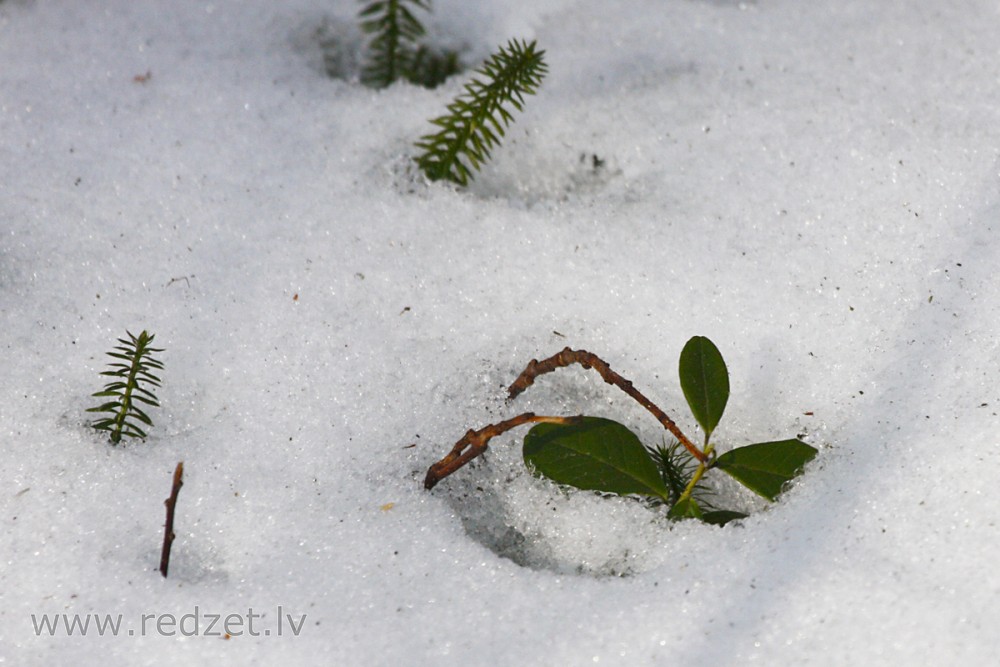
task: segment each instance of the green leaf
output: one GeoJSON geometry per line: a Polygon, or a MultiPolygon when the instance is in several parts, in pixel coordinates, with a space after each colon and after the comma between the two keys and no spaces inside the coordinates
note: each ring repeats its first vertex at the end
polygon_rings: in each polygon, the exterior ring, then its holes
{"type": "Polygon", "coordinates": [[[127,422],[125,423],[123,433],[131,437],[136,437],[144,439],[147,437],[147,433],[133,424],[127,422]]]}
{"type": "Polygon", "coordinates": [[[706,434],[706,442],[721,419],[727,403],[730,391],[728,373],[723,357],[716,346],[707,337],[695,336],[690,339],[681,352],[679,364],[680,381],[683,392],[692,412],[706,434]]]}
{"type": "Polygon", "coordinates": [[[86,412],[116,412],[120,405],[120,403],[116,401],[117,402],[108,402],[96,407],[87,409],[86,412]]]}
{"type": "Polygon", "coordinates": [[[704,513],[701,518],[703,522],[714,525],[723,526],[731,521],[745,518],[749,515],[743,513],[729,510],[717,510],[704,513]]]}
{"type": "Polygon", "coordinates": [[[690,518],[703,519],[703,514],[699,505],[693,498],[689,497],[678,502],[672,507],[668,513],[668,517],[672,519],[683,519],[690,518]]]}
{"type": "Polygon", "coordinates": [[[137,372],[135,376],[137,380],[141,380],[150,386],[159,387],[161,386],[161,382],[160,378],[146,374],[140,371],[141,372],[137,372]]]}
{"type": "Polygon", "coordinates": [[[148,415],[133,404],[129,406],[130,408],[128,414],[129,417],[134,417],[138,419],[149,426],[153,425],[151,420],[148,415]]]}
{"type": "Polygon", "coordinates": [[[815,448],[796,439],[754,444],[734,449],[718,457],[713,466],[721,469],[748,488],[773,502],[781,492],[784,485],[797,476],[805,464],[814,458],[818,452],[815,448]]]}
{"type": "Polygon", "coordinates": [[[125,387],[118,388],[120,387],[110,387],[110,386],[103,391],[92,394],[92,397],[94,397],[122,396],[123,392],[119,390],[125,387]]]}
{"type": "Polygon", "coordinates": [[[577,488],[621,494],[639,494],[656,496],[667,500],[668,492],[656,466],[635,434],[624,426],[611,420],[593,417],[583,417],[579,423],[567,425],[544,423],[534,426],[526,435],[523,446],[524,461],[539,474],[561,484],[566,484],[577,488]]]}

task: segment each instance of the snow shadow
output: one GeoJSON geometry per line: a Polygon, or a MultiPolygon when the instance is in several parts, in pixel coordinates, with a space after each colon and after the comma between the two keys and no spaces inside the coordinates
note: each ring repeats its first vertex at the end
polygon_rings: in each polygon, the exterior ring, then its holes
{"type": "Polygon", "coordinates": [[[562,489],[553,484],[534,478],[527,472],[504,476],[490,474],[488,463],[472,475],[473,482],[458,490],[452,488],[445,498],[469,537],[499,556],[527,568],[562,575],[578,575],[598,578],[631,576],[657,566],[664,550],[659,545],[671,530],[665,514],[635,499],[562,489]],[[479,475],[488,472],[487,480],[479,475]]]}
{"type": "MultiPolygon", "coordinates": [[[[961,267],[961,279],[944,278],[933,284],[936,301],[948,301],[947,309],[929,308],[918,299],[896,332],[885,332],[882,339],[897,341],[870,375],[871,385],[882,388],[870,398],[855,424],[843,425],[839,440],[843,451],[829,450],[818,458],[825,477],[839,477],[819,493],[812,494],[789,520],[779,554],[770,549],[747,553],[748,567],[756,584],[713,608],[712,615],[727,619],[729,625],[723,642],[708,634],[704,642],[690,647],[704,665],[731,662],[734,646],[751,646],[773,631],[771,619],[780,618],[794,596],[830,575],[830,559],[841,557],[847,547],[838,541],[857,518],[861,489],[878,489],[887,474],[898,474],[885,452],[906,443],[926,442],[930,437],[924,419],[906,419],[911,415],[922,415],[933,405],[944,406],[932,397],[949,381],[958,356],[990,357],[980,349],[957,350],[946,342],[963,339],[990,320],[994,304],[973,295],[993,282],[994,268],[1000,260],[993,227],[1000,216],[1000,183],[992,182],[971,201],[993,201],[964,220],[954,220],[952,241],[927,247],[926,267],[961,267]],[[894,416],[901,420],[887,430],[886,422],[894,416]]],[[[994,341],[984,343],[995,348],[994,341]]]]}

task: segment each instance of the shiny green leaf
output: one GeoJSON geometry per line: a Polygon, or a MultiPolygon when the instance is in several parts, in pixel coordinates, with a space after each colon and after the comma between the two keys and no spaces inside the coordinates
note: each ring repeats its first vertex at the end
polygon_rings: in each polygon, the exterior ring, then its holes
{"type": "Polygon", "coordinates": [[[656,466],[635,434],[624,426],[611,420],[593,417],[583,417],[579,423],[567,425],[543,423],[534,426],[525,437],[522,454],[527,465],[539,474],[561,484],[566,484],[577,488],[621,494],[638,494],[655,496],[666,499],[669,494],[656,466]]]}
{"type": "Polygon", "coordinates": [[[717,347],[707,337],[695,336],[690,339],[681,352],[679,364],[680,381],[683,392],[692,412],[706,435],[706,441],[720,421],[727,403],[730,390],[728,372],[722,356],[717,347]]]}
{"type": "Polygon", "coordinates": [[[800,473],[803,466],[816,456],[818,450],[796,439],[760,443],[734,449],[718,457],[714,465],[728,474],[748,488],[773,502],[786,484],[800,473]]]}

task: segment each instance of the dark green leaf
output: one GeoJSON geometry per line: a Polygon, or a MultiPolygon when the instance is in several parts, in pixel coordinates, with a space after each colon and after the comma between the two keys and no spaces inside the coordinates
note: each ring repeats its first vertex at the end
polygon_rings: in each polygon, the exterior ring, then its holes
{"type": "Polygon", "coordinates": [[[87,409],[86,412],[117,412],[117,410],[120,405],[118,402],[108,402],[96,407],[87,409]]]}
{"type": "Polygon", "coordinates": [[[133,398],[139,400],[146,399],[146,402],[152,401],[158,405],[158,400],[156,396],[150,391],[140,387],[136,387],[133,393],[133,398]]]}
{"type": "Polygon", "coordinates": [[[707,337],[695,336],[690,339],[681,352],[679,364],[680,381],[683,392],[692,412],[708,438],[714,430],[723,415],[729,396],[729,383],[728,372],[722,356],[717,347],[707,337]]]}
{"type": "Polygon", "coordinates": [[[128,436],[133,437],[146,438],[147,434],[141,429],[130,423],[126,423],[123,433],[128,436]]]}
{"type": "Polygon", "coordinates": [[[714,465],[724,471],[751,490],[772,501],[781,493],[783,486],[799,474],[803,466],[816,456],[818,450],[796,439],[760,443],[734,449],[718,457],[714,465]]]}
{"type": "Polygon", "coordinates": [[[681,519],[692,518],[701,519],[703,514],[697,502],[693,498],[689,497],[680,501],[673,506],[668,513],[668,517],[672,519],[681,519]]]}
{"type": "Polygon", "coordinates": [[[739,512],[727,510],[717,510],[704,513],[701,518],[705,523],[716,525],[723,526],[731,521],[746,518],[748,515],[739,512]]]}
{"type": "Polygon", "coordinates": [[[634,433],[619,423],[602,418],[584,417],[579,423],[570,425],[538,424],[529,431],[524,440],[523,453],[525,462],[538,473],[556,482],[584,489],[621,494],[637,494],[657,496],[666,499],[668,491],[654,463],[634,433]]]}
{"type": "Polygon", "coordinates": [[[110,387],[110,386],[103,391],[92,394],[93,397],[121,396],[124,394],[120,390],[124,387],[110,387]]]}

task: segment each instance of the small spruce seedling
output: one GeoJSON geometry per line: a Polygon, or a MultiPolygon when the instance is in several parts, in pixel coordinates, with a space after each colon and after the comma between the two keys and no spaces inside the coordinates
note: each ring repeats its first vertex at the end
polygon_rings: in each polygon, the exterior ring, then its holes
{"type": "Polygon", "coordinates": [[[460,69],[457,54],[451,51],[435,49],[418,41],[427,32],[415,14],[416,10],[431,11],[430,0],[377,0],[366,4],[359,14],[361,29],[372,36],[368,46],[368,59],[362,69],[361,82],[372,88],[384,88],[401,79],[429,88],[435,87],[460,69]]]}
{"type": "Polygon", "coordinates": [[[94,393],[94,397],[114,399],[86,411],[106,414],[91,424],[95,429],[109,432],[112,444],[118,444],[123,436],[145,438],[147,433],[135,422],[151,427],[153,423],[150,418],[136,403],[159,407],[158,401],[151,388],[160,387],[160,378],[153,374],[153,370],[161,370],[164,366],[151,355],[164,350],[150,346],[155,336],[144,331],[137,337],[127,331],[128,339],[118,339],[119,345],[106,354],[115,360],[101,375],[113,378],[102,391],[94,393]]]}
{"type": "Polygon", "coordinates": [[[425,151],[415,160],[430,180],[446,179],[463,186],[467,185],[476,170],[489,158],[491,149],[499,145],[500,139],[513,121],[510,109],[523,110],[524,96],[535,93],[547,71],[543,57],[545,52],[536,48],[536,42],[511,40],[488,59],[477,71],[484,79],[475,78],[463,87],[465,92],[457,97],[447,108],[449,113],[430,122],[441,129],[435,134],[426,135],[415,145],[425,151]]]}
{"type": "Polygon", "coordinates": [[[674,444],[645,448],[636,435],[622,424],[608,419],[587,416],[565,417],[540,416],[530,412],[465,434],[445,457],[430,467],[424,483],[427,489],[484,452],[490,439],[519,425],[535,423],[523,441],[523,460],[533,472],[560,484],[600,492],[649,497],[669,507],[668,516],[673,519],[694,518],[720,526],[745,514],[713,508],[701,483],[706,471],[720,469],[742,485],[773,502],[788,483],[800,474],[803,467],[818,454],[816,449],[796,438],[748,445],[717,455],[711,437],[723,415],[729,396],[729,375],[720,351],[708,338],[697,336],[690,339],[681,352],[679,365],[680,383],[687,402],[705,437],[700,448],[686,436],[670,417],[596,355],[586,351],[567,348],[543,361],[532,360],[507,391],[511,399],[523,392],[541,375],[575,363],[598,372],[607,383],[617,386],[654,415],[676,440],[674,444]]]}

